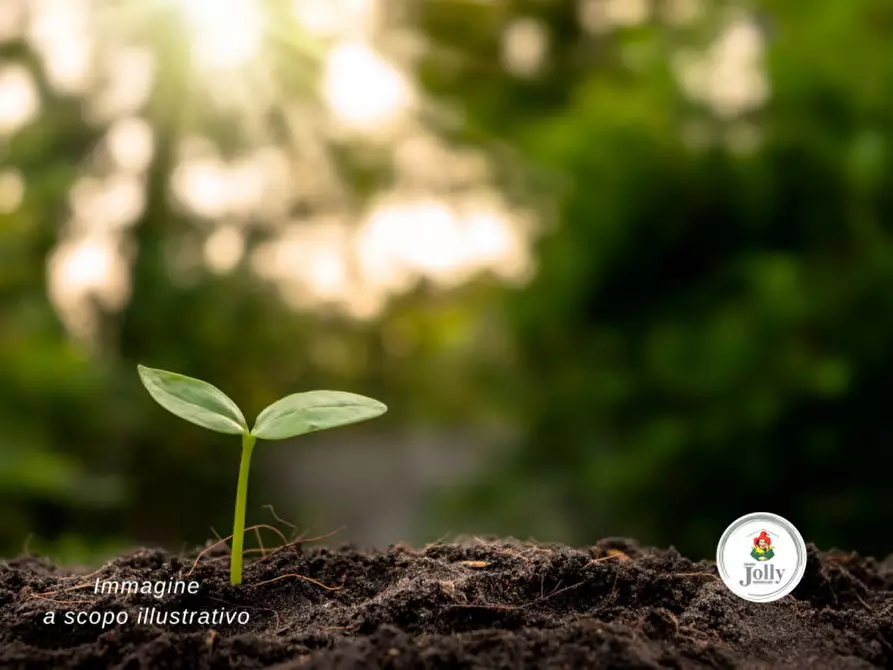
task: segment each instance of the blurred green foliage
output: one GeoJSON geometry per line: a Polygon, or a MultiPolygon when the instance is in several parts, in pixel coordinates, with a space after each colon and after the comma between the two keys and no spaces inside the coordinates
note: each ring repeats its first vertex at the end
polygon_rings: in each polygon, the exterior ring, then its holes
{"type": "MultiPolygon", "coordinates": [[[[891,223],[893,112],[892,7],[869,0],[851,3],[817,2],[799,6],[764,3],[770,100],[763,109],[724,120],[688,100],[672,83],[672,46],[687,35],[652,24],[592,39],[574,28],[562,3],[528,3],[520,12],[538,11],[554,30],[553,66],[547,76],[521,87],[472,67],[444,79],[435,63],[429,77],[438,93],[463,101],[475,125],[514,144],[526,160],[570,182],[558,198],[557,230],[539,246],[539,273],[531,285],[509,298],[519,360],[513,375],[527,383],[521,403],[528,438],[477,489],[453,508],[458,517],[544,539],[569,539],[554,528],[569,528],[572,541],[589,542],[605,533],[626,534],[708,556],[722,527],[741,514],[764,509],[793,518],[810,540],[884,554],[893,548],[883,530],[893,517],[891,432],[883,409],[891,384],[893,233],[891,223]],[[693,151],[680,129],[694,122],[711,141],[693,151]],[[755,150],[741,151],[734,134],[750,127],[761,137],[755,150]]],[[[478,35],[438,32],[454,51],[494,49],[493,26],[481,20],[478,35]]],[[[702,27],[734,4],[717,3],[702,27]]],[[[435,3],[443,14],[465,3],[435,3]]]]}
{"type": "MultiPolygon", "coordinates": [[[[893,6],[884,0],[747,3],[767,35],[767,103],[726,117],[684,93],[674,70],[680,49],[705,47],[735,2],[710,3],[700,20],[675,28],[658,19],[594,34],[583,29],[573,2],[416,1],[411,15],[429,45],[417,78],[434,99],[462,110],[462,124],[441,130],[451,144],[482,146],[501,163],[504,192],[537,210],[549,228],[536,247],[537,273],[527,286],[512,289],[486,277],[448,293],[423,285],[393,303],[385,315],[364,324],[323,312],[294,313],[255,281],[247,268],[179,284],[170,277],[164,250],[185,240],[191,225],[164,195],[176,126],[158,109],[159,141],[146,212],[138,225],[132,296],[123,312],[104,314],[100,347],[87,351],[72,344],[47,299],[45,269],[80,156],[97,138],[72,103],[45,90],[43,117],[12,140],[3,161],[24,173],[28,187],[22,206],[0,218],[0,552],[15,553],[31,533],[80,559],[105,541],[199,542],[212,521],[226,528],[236,452],[220,458],[217,438],[160,416],[142,394],[134,370],[138,361],[213,381],[243,407],[259,409],[286,392],[323,387],[352,389],[387,401],[390,425],[509,421],[516,436],[477,480],[431,503],[429,536],[450,530],[501,533],[583,543],[619,533],[709,556],[724,527],[740,514],[766,510],[791,518],[808,540],[880,555],[893,550],[884,530],[893,520],[893,436],[884,407],[893,383],[893,188],[893,6]],[[547,27],[551,46],[545,71],[520,78],[498,64],[503,31],[519,17],[534,17],[547,27]]],[[[363,200],[388,184],[386,167],[375,173],[346,151],[347,184],[363,200]]],[[[159,73],[167,106],[178,97],[175,57],[159,73]]]]}

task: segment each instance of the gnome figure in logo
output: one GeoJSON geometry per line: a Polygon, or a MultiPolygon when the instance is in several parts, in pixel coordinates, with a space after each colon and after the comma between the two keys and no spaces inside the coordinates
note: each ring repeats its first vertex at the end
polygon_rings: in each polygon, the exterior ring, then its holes
{"type": "Polygon", "coordinates": [[[753,540],[754,546],[751,552],[751,556],[758,561],[765,561],[774,557],[774,551],[768,533],[764,530],[753,540]]]}

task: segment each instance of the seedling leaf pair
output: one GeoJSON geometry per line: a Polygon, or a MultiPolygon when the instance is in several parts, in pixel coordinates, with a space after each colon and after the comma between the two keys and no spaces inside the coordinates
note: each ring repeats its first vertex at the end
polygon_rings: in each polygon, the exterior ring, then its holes
{"type": "Polygon", "coordinates": [[[206,382],[179,374],[138,365],[140,379],[152,398],[171,413],[190,422],[214,431],[242,436],[242,451],[236,497],[231,564],[231,582],[239,585],[241,580],[247,484],[251,455],[257,439],[280,440],[312,432],[354,423],[377,417],[388,410],[382,402],[360,395],[336,391],[314,391],[289,395],[271,404],[258,415],[253,429],[249,430],[245,418],[238,406],[218,388],[206,382]]]}
{"type": "Polygon", "coordinates": [[[239,435],[249,434],[256,438],[268,440],[280,440],[312,432],[359,422],[377,417],[386,411],[386,406],[379,401],[360,395],[337,391],[313,391],[289,395],[275,402],[262,411],[257,418],[254,428],[249,431],[246,421],[239,407],[218,388],[206,382],[176,373],[139,366],[138,371],[143,384],[156,402],[173,414],[190,422],[217,432],[239,435]]]}

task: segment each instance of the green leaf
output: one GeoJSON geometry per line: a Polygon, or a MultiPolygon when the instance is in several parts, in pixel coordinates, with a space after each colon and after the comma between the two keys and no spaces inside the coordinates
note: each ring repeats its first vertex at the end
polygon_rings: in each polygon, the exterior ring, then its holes
{"type": "Polygon", "coordinates": [[[350,393],[334,391],[312,391],[287,396],[270,405],[260,413],[251,434],[261,439],[272,440],[284,439],[307,433],[359,422],[377,417],[386,412],[387,408],[383,403],[367,397],[350,393]]]}
{"type": "Polygon", "coordinates": [[[138,369],[141,380],[151,396],[163,407],[177,416],[195,424],[214,431],[230,434],[244,434],[248,429],[243,414],[235,403],[221,391],[212,385],[200,380],[179,374],[138,365],[138,369]]]}

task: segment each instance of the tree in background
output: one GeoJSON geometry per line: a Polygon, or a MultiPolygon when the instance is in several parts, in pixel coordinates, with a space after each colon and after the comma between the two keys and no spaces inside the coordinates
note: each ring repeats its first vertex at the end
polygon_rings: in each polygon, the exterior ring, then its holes
{"type": "MultiPolygon", "coordinates": [[[[893,322],[890,156],[893,61],[889,43],[892,14],[884,2],[812,3],[807,10],[743,7],[733,3],[590,3],[589,30],[560,3],[518,4],[514,14],[479,5],[478,31],[466,37],[482,54],[499,47],[492,37],[522,23],[551,46],[540,72],[504,83],[503,75],[467,69],[436,85],[469,105],[472,119],[519,147],[529,161],[568,179],[558,203],[556,231],[541,242],[537,278],[511,300],[520,360],[519,378],[528,380],[522,416],[530,418],[524,447],[493,468],[497,474],[469,497],[462,515],[476,512],[518,533],[552,537],[558,527],[578,542],[590,542],[606,533],[631,535],[708,556],[724,526],[741,514],[764,508],[792,518],[810,540],[884,554],[892,547],[877,530],[890,524],[890,433],[883,408],[891,378],[893,322]],[[670,14],[684,6],[702,5],[703,13],[670,14]]],[[[453,51],[466,53],[466,42],[453,42],[453,51]]]]}

